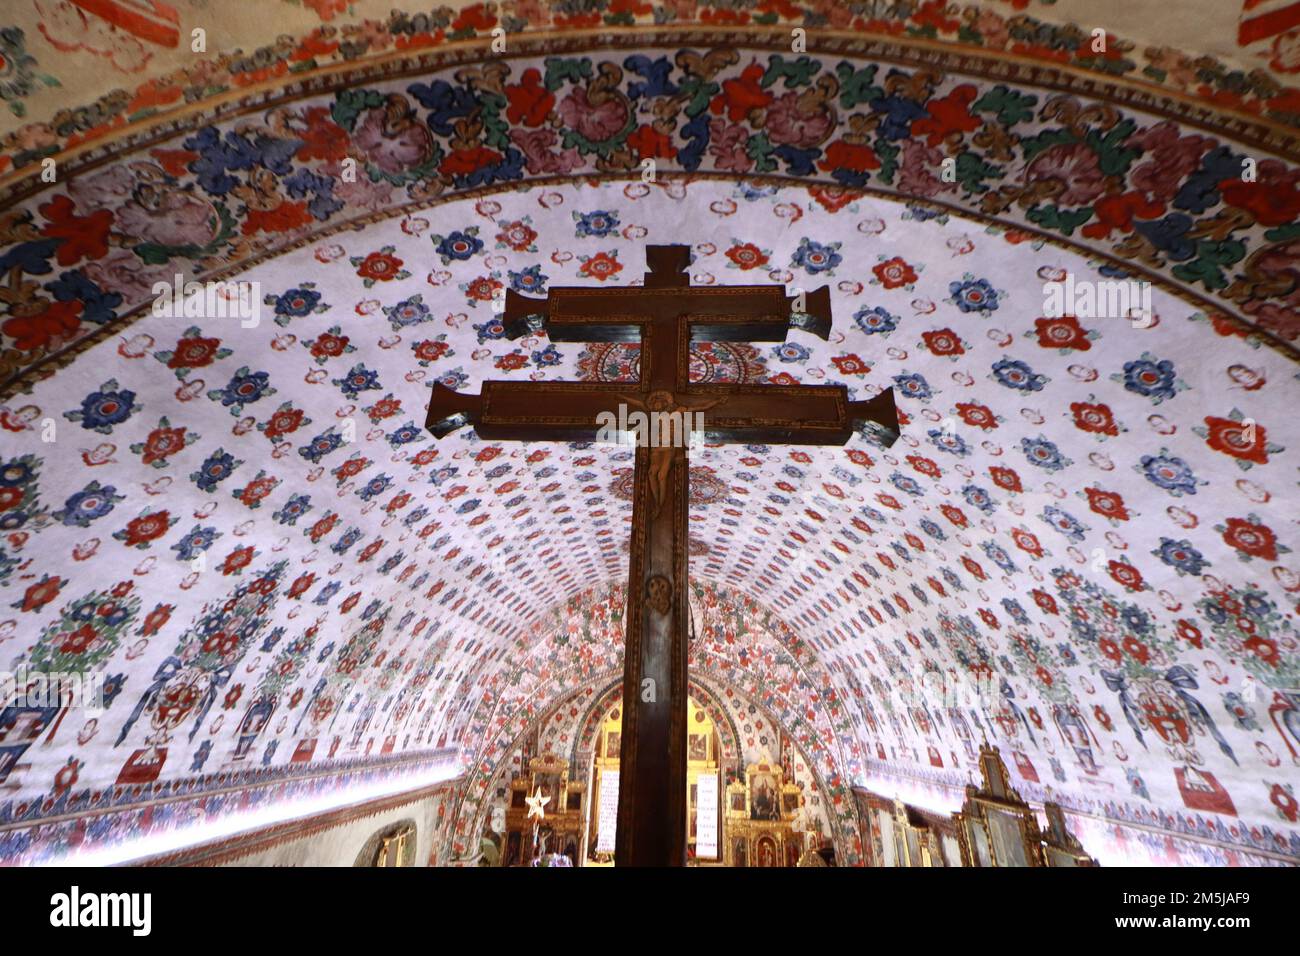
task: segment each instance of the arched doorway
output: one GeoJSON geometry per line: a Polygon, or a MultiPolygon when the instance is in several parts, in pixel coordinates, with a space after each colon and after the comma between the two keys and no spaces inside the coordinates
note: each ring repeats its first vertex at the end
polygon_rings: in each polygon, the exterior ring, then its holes
{"type": "MultiPolygon", "coordinates": [[[[723,807],[721,797],[723,790],[719,734],[713,718],[700,700],[693,694],[687,700],[687,801],[687,856],[689,864],[718,866],[722,861],[723,807]]],[[[586,800],[588,811],[584,852],[586,866],[613,866],[622,723],[621,699],[613,703],[602,718],[593,745],[586,800]]]]}

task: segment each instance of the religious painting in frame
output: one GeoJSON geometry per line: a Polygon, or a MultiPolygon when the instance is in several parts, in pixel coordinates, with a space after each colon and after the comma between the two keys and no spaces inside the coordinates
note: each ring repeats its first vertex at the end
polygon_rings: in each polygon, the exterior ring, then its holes
{"type": "Polygon", "coordinates": [[[770,771],[756,771],[749,774],[750,796],[750,818],[756,820],[776,820],[780,818],[779,790],[778,775],[770,771]]]}
{"type": "Polygon", "coordinates": [[[704,762],[708,760],[708,752],[707,737],[702,734],[697,734],[691,733],[688,738],[688,760],[695,762],[704,762]]]}
{"type": "Polygon", "coordinates": [[[621,736],[621,731],[611,731],[606,734],[605,758],[620,758],[621,736]]]}

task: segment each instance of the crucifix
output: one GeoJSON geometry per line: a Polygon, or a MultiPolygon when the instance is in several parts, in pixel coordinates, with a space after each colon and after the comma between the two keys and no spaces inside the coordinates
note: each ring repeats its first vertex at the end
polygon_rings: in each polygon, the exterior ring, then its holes
{"type": "Polygon", "coordinates": [[[601,423],[632,420],[629,407],[641,414],[635,461],[626,620],[619,791],[615,865],[684,865],[686,856],[686,758],[688,522],[688,424],[703,421],[703,440],[716,443],[844,445],[859,428],[868,428],[888,447],[898,438],[899,425],[892,388],[866,401],[849,401],[846,387],[691,383],[688,376],[692,341],[781,342],[792,327],[827,339],[831,326],[829,289],[788,296],[781,285],[691,286],[688,245],[646,246],[648,271],[640,288],[551,288],[545,301],[507,292],[504,323],[508,339],[544,331],[556,342],[640,342],[640,382],[629,383],[486,381],[479,395],[460,394],[438,383],[432,390],[425,427],[439,438],[469,424],[486,440],[592,441],[610,436],[601,423]]]}

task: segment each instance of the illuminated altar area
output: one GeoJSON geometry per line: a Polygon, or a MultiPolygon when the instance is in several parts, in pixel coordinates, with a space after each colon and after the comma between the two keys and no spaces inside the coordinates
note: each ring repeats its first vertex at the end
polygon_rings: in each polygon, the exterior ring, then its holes
{"type": "MultiPolygon", "coordinates": [[[[760,707],[731,690],[718,693],[693,683],[688,703],[688,866],[793,866],[810,850],[834,856],[819,786],[807,760],[760,707]]],[[[576,866],[612,867],[619,775],[622,712],[620,688],[608,690],[596,704],[565,702],[534,725],[511,756],[492,789],[492,801],[484,815],[480,865],[530,866],[540,854],[565,856],[576,866]],[[540,820],[532,808],[545,799],[540,820]]]]}

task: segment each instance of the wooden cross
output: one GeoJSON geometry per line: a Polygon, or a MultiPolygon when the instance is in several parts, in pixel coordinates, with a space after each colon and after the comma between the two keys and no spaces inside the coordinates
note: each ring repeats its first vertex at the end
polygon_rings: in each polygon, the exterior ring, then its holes
{"type": "Polygon", "coordinates": [[[860,425],[871,426],[885,446],[897,440],[899,427],[892,388],[867,401],[850,402],[845,386],[792,386],[690,383],[688,350],[692,341],[780,342],[793,326],[827,339],[831,325],[829,289],[788,297],[781,286],[690,286],[688,246],[647,246],[647,271],[642,288],[552,288],[545,301],[507,293],[504,322],[509,339],[544,330],[556,342],[641,342],[640,383],[487,381],[479,395],[459,394],[438,383],[432,390],[425,427],[440,438],[467,424],[486,440],[594,441],[602,424],[633,408],[650,421],[636,450],[626,626],[616,865],[684,865],[686,854],[686,760],[688,521],[688,456],[679,414],[704,415],[703,436],[709,442],[844,445],[860,425]]]}

